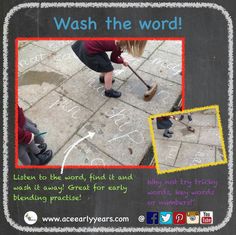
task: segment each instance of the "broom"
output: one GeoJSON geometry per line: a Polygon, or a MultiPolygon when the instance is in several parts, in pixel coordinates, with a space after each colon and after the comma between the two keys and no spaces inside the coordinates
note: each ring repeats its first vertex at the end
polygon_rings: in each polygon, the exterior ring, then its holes
{"type": "Polygon", "coordinates": [[[144,101],[150,101],[156,93],[157,91],[157,83],[152,84],[151,86],[146,83],[134,70],[130,65],[128,65],[129,69],[139,78],[148,89],[144,94],[144,101]]]}
{"type": "Polygon", "coordinates": [[[186,129],[191,132],[195,133],[195,129],[192,127],[181,121],[177,119],[174,119],[188,128],[186,129]]]}

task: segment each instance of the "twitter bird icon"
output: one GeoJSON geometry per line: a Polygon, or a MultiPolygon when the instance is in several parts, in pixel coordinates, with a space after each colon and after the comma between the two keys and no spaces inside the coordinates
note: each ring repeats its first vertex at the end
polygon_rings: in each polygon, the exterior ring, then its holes
{"type": "Polygon", "coordinates": [[[172,212],[160,212],[159,216],[160,220],[159,223],[162,224],[169,225],[173,223],[173,216],[172,212]]]}

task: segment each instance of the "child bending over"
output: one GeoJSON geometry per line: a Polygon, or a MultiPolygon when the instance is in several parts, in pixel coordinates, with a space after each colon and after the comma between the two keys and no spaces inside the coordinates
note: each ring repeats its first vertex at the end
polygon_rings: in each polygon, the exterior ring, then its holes
{"type": "Polygon", "coordinates": [[[164,129],[164,131],[163,136],[167,138],[171,138],[173,134],[173,133],[174,132],[169,129],[171,128],[173,124],[170,119],[171,118],[175,118],[172,116],[167,116],[165,117],[159,117],[156,119],[157,129],[164,129]]]}
{"type": "Polygon", "coordinates": [[[72,46],[73,51],[86,66],[95,71],[100,73],[99,79],[101,83],[105,83],[105,96],[110,97],[117,98],[121,96],[121,92],[112,89],[112,84],[114,81],[112,78],[114,69],[111,62],[119,64],[123,64],[124,66],[128,66],[128,62],[125,61],[121,56],[122,52],[125,50],[130,54],[135,57],[141,56],[144,50],[147,41],[141,40],[90,40],[86,41],[76,41],[72,46]],[[111,51],[110,60],[106,52],[111,51]]]}

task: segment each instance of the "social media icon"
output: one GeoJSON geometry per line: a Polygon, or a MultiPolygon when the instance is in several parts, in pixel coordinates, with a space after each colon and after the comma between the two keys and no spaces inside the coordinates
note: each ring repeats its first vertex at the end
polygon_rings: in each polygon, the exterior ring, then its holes
{"type": "Polygon", "coordinates": [[[160,224],[172,224],[173,222],[173,216],[172,212],[160,212],[159,216],[160,214],[160,221],[159,219],[160,224]]]}
{"type": "Polygon", "coordinates": [[[199,212],[197,211],[190,211],[188,212],[187,213],[187,224],[199,224],[200,219],[199,212]]]}
{"type": "Polygon", "coordinates": [[[176,224],[186,224],[186,212],[174,212],[173,215],[173,223],[176,224]]]}
{"type": "Polygon", "coordinates": [[[149,224],[158,224],[158,212],[147,212],[146,215],[146,223],[149,224]]]}
{"type": "Polygon", "coordinates": [[[24,219],[25,223],[30,224],[28,225],[32,225],[36,223],[38,218],[37,214],[33,211],[29,211],[24,214],[24,219]]]}
{"type": "Polygon", "coordinates": [[[201,211],[200,214],[200,224],[213,224],[213,212],[211,211],[201,211]]]}

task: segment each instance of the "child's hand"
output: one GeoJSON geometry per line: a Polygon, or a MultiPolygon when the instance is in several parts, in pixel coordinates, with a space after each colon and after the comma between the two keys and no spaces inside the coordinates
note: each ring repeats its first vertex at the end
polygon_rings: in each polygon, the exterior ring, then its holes
{"type": "Polygon", "coordinates": [[[174,116],[171,116],[169,117],[175,120],[178,121],[178,118],[174,116]]]}
{"type": "Polygon", "coordinates": [[[127,67],[129,65],[127,61],[123,61],[123,65],[127,67]]]}

